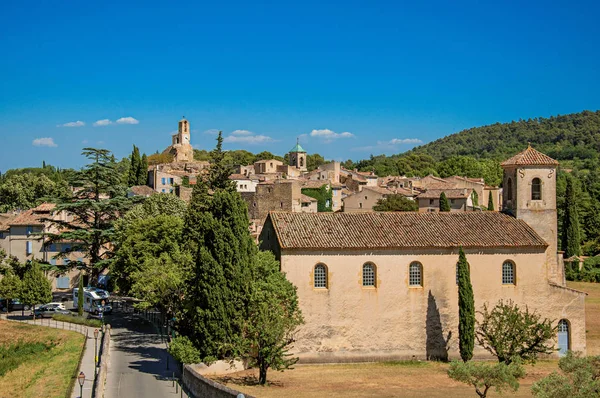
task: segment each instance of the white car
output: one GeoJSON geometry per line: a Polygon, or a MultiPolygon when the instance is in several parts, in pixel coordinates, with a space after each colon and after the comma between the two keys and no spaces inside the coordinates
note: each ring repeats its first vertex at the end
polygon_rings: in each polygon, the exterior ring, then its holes
{"type": "Polygon", "coordinates": [[[66,310],[66,308],[64,304],[59,302],[52,302],[44,305],[44,307],[53,308],[62,310],[66,310]]]}

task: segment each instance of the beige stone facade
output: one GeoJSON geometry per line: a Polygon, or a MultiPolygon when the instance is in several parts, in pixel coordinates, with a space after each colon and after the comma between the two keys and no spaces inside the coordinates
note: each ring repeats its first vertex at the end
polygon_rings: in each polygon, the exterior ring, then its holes
{"type": "Polygon", "coordinates": [[[246,202],[250,219],[262,224],[270,211],[281,211],[300,212],[302,207],[301,204],[301,191],[299,183],[294,180],[276,180],[276,181],[257,184],[255,192],[241,192],[242,197],[246,202]]]}
{"type": "MultiPolygon", "coordinates": [[[[511,300],[557,323],[563,319],[568,326],[568,342],[560,348],[586,352],[585,293],[565,287],[564,265],[557,255],[556,230],[555,161],[528,151],[504,163],[504,205],[515,217],[496,212],[415,213],[322,213],[314,214],[270,213],[260,236],[263,249],[273,251],[281,263],[281,270],[298,289],[298,296],[306,323],[299,329],[294,347],[302,362],[335,362],[401,359],[439,359],[458,358],[458,298],[456,274],[459,247],[463,247],[470,267],[476,309],[480,310],[485,303],[493,307],[499,300],[511,300]]],[[[491,354],[476,345],[475,358],[488,358],[491,354]]]]}
{"type": "Polygon", "coordinates": [[[193,153],[193,148],[191,144],[191,134],[190,123],[184,118],[178,122],[178,132],[172,136],[172,144],[162,153],[167,153],[173,156],[173,162],[191,162],[194,160],[193,153]]]}

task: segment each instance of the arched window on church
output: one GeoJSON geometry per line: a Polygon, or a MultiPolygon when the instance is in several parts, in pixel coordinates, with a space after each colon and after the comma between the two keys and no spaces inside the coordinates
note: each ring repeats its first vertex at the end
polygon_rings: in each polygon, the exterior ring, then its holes
{"type": "Polygon", "coordinates": [[[325,265],[323,264],[317,264],[314,269],[314,287],[317,288],[327,288],[327,269],[325,265]]]}
{"type": "Polygon", "coordinates": [[[541,180],[538,178],[534,178],[532,181],[531,190],[532,188],[531,195],[531,200],[542,200],[541,184],[541,180]]]}
{"type": "Polygon", "coordinates": [[[422,264],[418,262],[414,262],[410,264],[409,269],[409,286],[415,287],[416,286],[422,286],[422,264]]]}
{"type": "Polygon", "coordinates": [[[513,196],[512,191],[512,179],[510,178],[508,178],[507,185],[507,199],[512,201],[513,196]]]}
{"type": "Polygon", "coordinates": [[[300,162],[300,167],[304,167],[304,158],[302,157],[299,158],[300,162]]]}
{"type": "Polygon", "coordinates": [[[363,265],[362,280],[362,285],[365,287],[375,287],[376,285],[376,269],[374,264],[372,263],[367,263],[363,265]]]}
{"type": "Polygon", "coordinates": [[[511,261],[508,260],[503,263],[502,268],[502,283],[505,285],[515,284],[515,264],[511,261]]]}

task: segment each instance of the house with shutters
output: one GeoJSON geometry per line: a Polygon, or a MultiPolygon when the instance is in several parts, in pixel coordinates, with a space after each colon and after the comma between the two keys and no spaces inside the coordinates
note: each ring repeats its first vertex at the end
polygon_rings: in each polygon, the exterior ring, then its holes
{"type": "MultiPolygon", "coordinates": [[[[562,355],[568,350],[586,352],[585,293],[566,287],[563,257],[557,250],[556,174],[558,162],[530,147],[501,164],[504,170],[503,195],[504,212],[401,212],[311,213],[270,212],[260,235],[261,249],[272,251],[280,261],[281,270],[296,287],[305,322],[295,337],[295,354],[304,362],[337,362],[406,359],[441,359],[458,358],[458,308],[457,265],[459,248],[463,249],[469,262],[476,309],[480,310],[485,303],[493,307],[499,300],[510,300],[555,322],[557,355],[562,355]]],[[[489,358],[489,352],[476,345],[474,353],[476,358],[489,358]]]]}

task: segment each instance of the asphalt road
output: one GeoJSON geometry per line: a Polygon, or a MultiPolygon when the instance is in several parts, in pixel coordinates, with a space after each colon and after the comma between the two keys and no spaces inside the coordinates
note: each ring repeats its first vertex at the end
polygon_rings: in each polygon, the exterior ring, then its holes
{"type": "Polygon", "coordinates": [[[112,325],[112,337],[110,349],[109,370],[107,376],[105,398],[123,398],[142,397],[147,398],[170,397],[178,397],[181,395],[175,392],[171,379],[173,375],[174,361],[169,356],[169,372],[167,368],[167,352],[164,344],[152,325],[139,317],[132,314],[115,311],[106,321],[112,325]]]}

